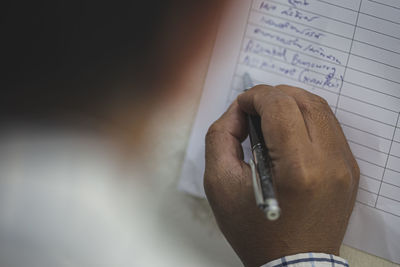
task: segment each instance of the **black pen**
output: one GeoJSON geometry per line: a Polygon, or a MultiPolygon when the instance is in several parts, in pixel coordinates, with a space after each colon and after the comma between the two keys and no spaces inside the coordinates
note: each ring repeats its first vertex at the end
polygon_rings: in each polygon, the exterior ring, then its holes
{"type": "MultiPolygon", "coordinates": [[[[261,120],[259,116],[253,115],[248,115],[249,133],[253,158],[250,162],[252,173],[253,184],[256,202],[259,208],[263,210],[269,220],[275,220],[279,218],[280,214],[280,209],[276,197],[273,184],[271,169],[271,161],[268,153],[268,149],[266,148],[261,127],[261,120]]],[[[243,80],[245,90],[250,89],[253,85],[252,79],[248,73],[244,73],[243,80]]]]}

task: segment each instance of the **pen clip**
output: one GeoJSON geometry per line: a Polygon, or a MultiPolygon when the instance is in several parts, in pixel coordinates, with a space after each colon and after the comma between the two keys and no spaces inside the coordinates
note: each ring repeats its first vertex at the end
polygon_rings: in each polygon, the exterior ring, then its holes
{"type": "Polygon", "coordinates": [[[258,179],[258,177],[255,163],[254,162],[251,158],[249,162],[251,168],[252,176],[252,180],[255,197],[256,203],[258,207],[263,207],[265,203],[264,202],[261,185],[260,183],[260,179],[258,179]]]}

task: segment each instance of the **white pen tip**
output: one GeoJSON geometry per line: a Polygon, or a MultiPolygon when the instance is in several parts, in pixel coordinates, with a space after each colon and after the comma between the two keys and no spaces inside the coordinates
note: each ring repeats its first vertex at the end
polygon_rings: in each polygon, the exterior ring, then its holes
{"type": "Polygon", "coordinates": [[[243,78],[244,88],[245,90],[249,89],[253,87],[253,82],[249,74],[250,73],[245,72],[247,73],[244,73],[243,78]]]}

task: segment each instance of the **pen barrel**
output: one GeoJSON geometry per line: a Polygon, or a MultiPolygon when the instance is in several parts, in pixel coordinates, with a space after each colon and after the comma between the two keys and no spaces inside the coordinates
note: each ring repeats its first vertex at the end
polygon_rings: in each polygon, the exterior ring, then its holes
{"type": "Polygon", "coordinates": [[[268,156],[267,151],[260,142],[259,144],[254,145],[252,149],[253,156],[257,171],[257,174],[260,181],[260,184],[263,197],[264,200],[273,199],[275,198],[275,193],[273,185],[271,169],[271,163],[268,156]]]}
{"type": "Polygon", "coordinates": [[[257,171],[257,175],[260,181],[260,186],[262,190],[263,199],[266,200],[271,198],[275,198],[275,195],[272,181],[271,164],[267,149],[265,144],[261,127],[261,118],[258,116],[250,115],[248,116],[249,124],[249,134],[251,143],[254,162],[256,166],[257,171]]]}
{"type": "MultiPolygon", "coordinates": [[[[267,218],[272,221],[277,220],[280,216],[280,210],[278,202],[275,196],[275,194],[272,177],[272,166],[270,158],[268,154],[268,150],[265,144],[261,124],[261,118],[258,116],[248,115],[249,134],[250,140],[252,146],[253,160],[250,160],[250,165],[252,172],[253,185],[254,189],[256,202],[259,208],[263,210],[267,218]]],[[[245,73],[243,77],[244,88],[247,89],[253,86],[249,73],[245,73]]]]}

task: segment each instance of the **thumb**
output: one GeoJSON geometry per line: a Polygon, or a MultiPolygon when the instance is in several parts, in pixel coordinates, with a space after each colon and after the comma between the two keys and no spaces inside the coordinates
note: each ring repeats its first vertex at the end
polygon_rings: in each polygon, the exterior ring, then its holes
{"type": "Polygon", "coordinates": [[[213,165],[217,163],[224,166],[229,167],[229,165],[237,164],[243,160],[243,152],[241,143],[247,136],[247,121],[245,113],[240,109],[236,100],[221,117],[210,126],[206,136],[206,164],[213,162],[213,165]]]}
{"type": "Polygon", "coordinates": [[[246,197],[251,187],[251,173],[250,166],[243,161],[243,152],[241,142],[246,138],[248,133],[247,126],[247,121],[246,114],[240,108],[236,100],[219,119],[211,125],[206,136],[206,162],[204,178],[204,187],[207,197],[211,203],[218,203],[217,199],[223,198],[223,204],[229,199],[236,198],[239,192],[246,192],[246,197]]]}

